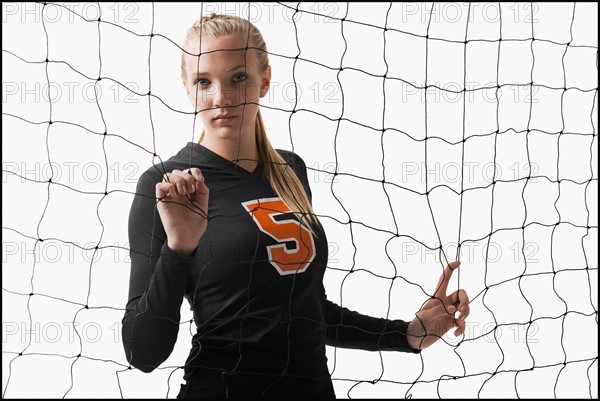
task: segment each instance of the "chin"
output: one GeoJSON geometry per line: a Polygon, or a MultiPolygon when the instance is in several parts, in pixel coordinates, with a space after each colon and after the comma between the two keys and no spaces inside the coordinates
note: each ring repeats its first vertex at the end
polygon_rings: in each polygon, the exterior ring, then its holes
{"type": "Polygon", "coordinates": [[[236,127],[217,127],[213,128],[212,133],[217,137],[221,139],[238,139],[240,135],[240,127],[238,126],[236,127]]]}

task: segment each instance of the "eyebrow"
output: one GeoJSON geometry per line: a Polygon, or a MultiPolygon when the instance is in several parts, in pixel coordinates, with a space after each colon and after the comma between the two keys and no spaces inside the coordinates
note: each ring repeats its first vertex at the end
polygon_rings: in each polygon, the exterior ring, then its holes
{"type": "MultiPolygon", "coordinates": [[[[224,70],[225,73],[238,70],[246,67],[246,64],[241,64],[228,69],[224,70]]],[[[195,72],[190,76],[194,77],[204,75],[210,75],[210,73],[206,72],[195,72]]]]}

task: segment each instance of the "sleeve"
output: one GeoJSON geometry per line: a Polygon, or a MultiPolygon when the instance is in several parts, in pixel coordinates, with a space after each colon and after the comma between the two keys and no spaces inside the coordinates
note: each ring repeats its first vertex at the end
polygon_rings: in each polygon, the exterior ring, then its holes
{"type": "Polygon", "coordinates": [[[344,348],[360,349],[370,351],[398,351],[416,353],[420,353],[420,350],[413,349],[408,343],[407,334],[407,328],[409,323],[401,320],[391,320],[363,315],[340,306],[326,299],[326,309],[325,313],[327,328],[327,345],[344,348]]]}
{"type": "MultiPolygon", "coordinates": [[[[398,351],[414,353],[422,352],[412,348],[408,343],[407,334],[408,322],[400,320],[392,320],[367,316],[340,306],[328,300],[325,300],[325,320],[327,327],[327,337],[326,344],[332,346],[373,351],[398,351]]],[[[307,176],[307,170],[304,161],[294,153],[290,152],[290,156],[286,159],[293,167],[304,187],[311,202],[312,196],[307,176]]]]}
{"type": "Polygon", "coordinates": [[[168,358],[174,347],[179,329],[181,304],[183,300],[188,273],[193,262],[195,252],[189,256],[180,255],[172,251],[166,243],[166,235],[156,207],[155,184],[150,174],[146,173],[140,177],[130,211],[128,228],[129,236],[131,265],[128,301],[122,323],[122,337],[127,361],[133,366],[148,374],[168,358]]]}

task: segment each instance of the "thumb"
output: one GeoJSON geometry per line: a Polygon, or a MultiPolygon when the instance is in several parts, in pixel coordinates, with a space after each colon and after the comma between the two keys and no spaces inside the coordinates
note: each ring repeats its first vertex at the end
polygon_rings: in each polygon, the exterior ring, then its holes
{"type": "Polygon", "coordinates": [[[209,193],[209,189],[206,185],[205,180],[203,176],[201,176],[195,180],[196,189],[196,193],[199,195],[208,195],[209,193]]]}
{"type": "Polygon", "coordinates": [[[197,210],[203,217],[208,218],[208,208],[209,200],[208,202],[209,194],[209,189],[205,183],[204,177],[200,177],[200,179],[195,179],[196,192],[191,194],[190,199],[197,210]]]}

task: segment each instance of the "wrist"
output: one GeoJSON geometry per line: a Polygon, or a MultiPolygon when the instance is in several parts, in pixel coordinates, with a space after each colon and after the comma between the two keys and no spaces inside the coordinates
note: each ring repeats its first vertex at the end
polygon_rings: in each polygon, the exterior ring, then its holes
{"type": "Polygon", "coordinates": [[[411,320],[407,327],[407,339],[409,346],[415,350],[422,350],[423,333],[422,324],[416,317],[412,320],[411,320]]]}
{"type": "Polygon", "coordinates": [[[197,243],[193,244],[167,240],[167,247],[173,252],[183,256],[190,256],[195,251],[197,247],[197,243]]]}

